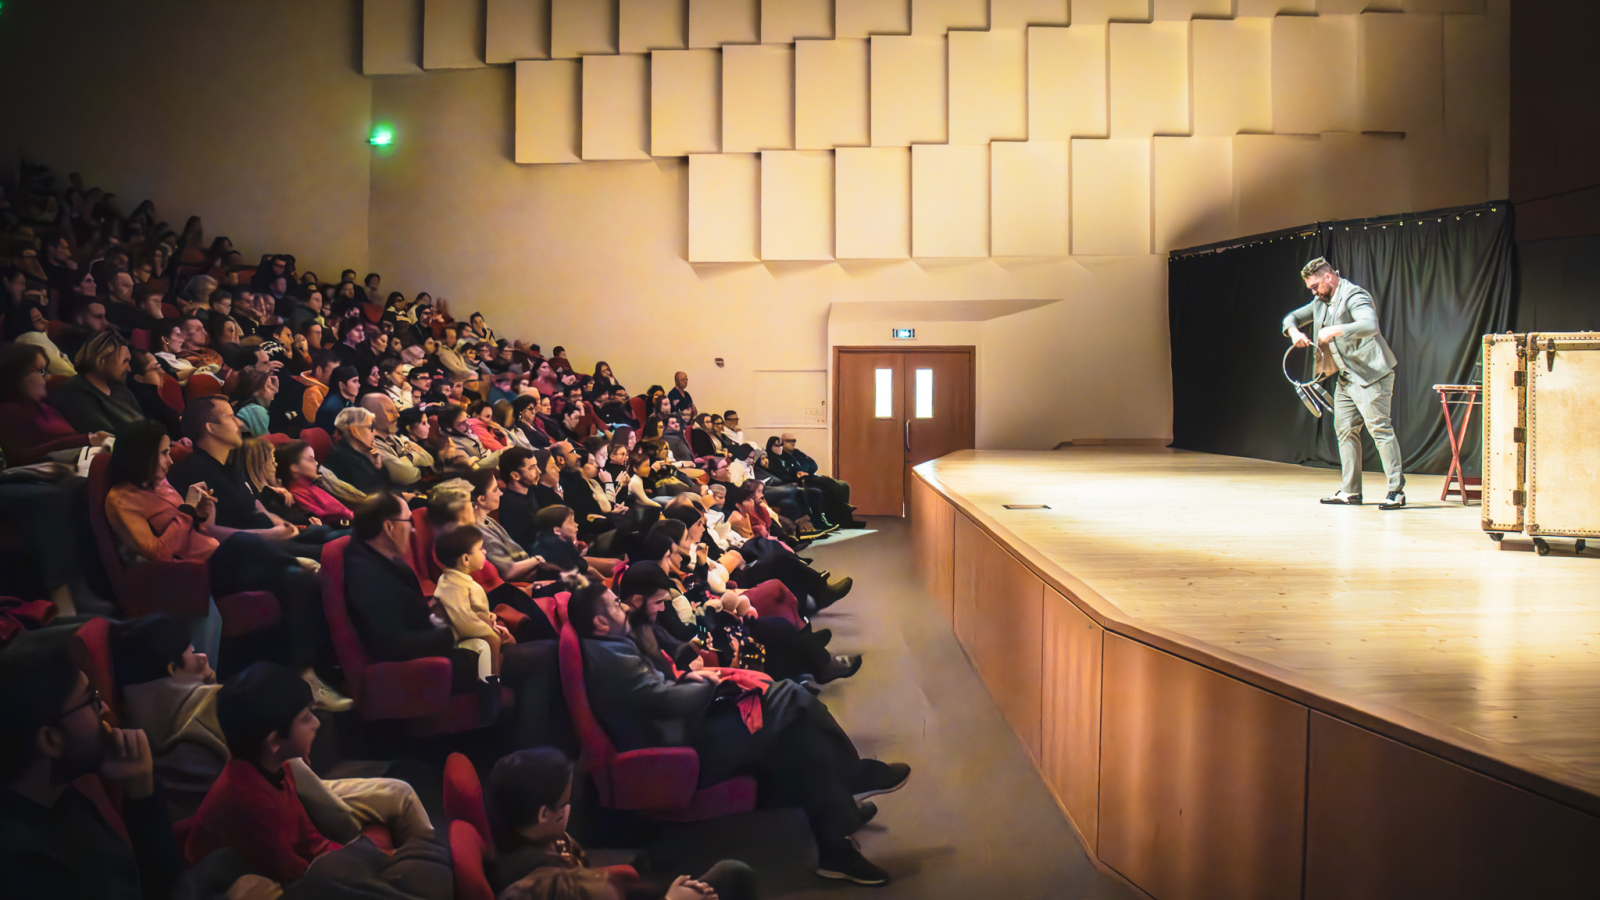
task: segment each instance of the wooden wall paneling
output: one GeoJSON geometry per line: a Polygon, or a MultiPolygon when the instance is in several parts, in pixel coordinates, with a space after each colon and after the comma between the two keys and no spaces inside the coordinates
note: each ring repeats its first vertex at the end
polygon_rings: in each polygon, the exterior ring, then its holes
{"type": "Polygon", "coordinates": [[[948,36],[949,142],[959,144],[987,143],[992,140],[1021,141],[1028,139],[1027,71],[1026,33],[1018,31],[953,31],[948,36]]]}
{"type": "Polygon", "coordinates": [[[1359,15],[1365,13],[1400,13],[1402,0],[1318,0],[1316,13],[1320,16],[1349,15],[1359,15]]]}
{"type": "Polygon", "coordinates": [[[875,36],[871,38],[870,59],[871,78],[870,93],[872,146],[908,146],[914,143],[944,143],[948,135],[947,72],[947,40],[943,37],[875,36]]]}
{"type": "Polygon", "coordinates": [[[869,42],[864,39],[802,40],[795,42],[795,145],[797,149],[829,149],[842,146],[869,146],[871,141],[869,42]]]}
{"type": "Polygon", "coordinates": [[[518,163],[573,163],[582,161],[580,124],[582,78],[577,60],[519,61],[515,65],[515,134],[514,161],[518,163]]]}
{"type": "Polygon", "coordinates": [[[658,50],[651,54],[651,109],[650,122],[652,155],[665,157],[699,153],[715,153],[721,151],[721,76],[722,56],[718,50],[658,50]]]}
{"type": "Polygon", "coordinates": [[[911,34],[927,37],[941,37],[951,30],[987,30],[989,26],[989,0],[911,0],[911,34]]]}
{"type": "Polygon", "coordinates": [[[555,59],[575,58],[591,54],[613,54],[618,52],[618,0],[551,0],[551,57],[555,59]]]}
{"type": "Polygon", "coordinates": [[[423,0],[363,0],[362,39],[362,70],[365,75],[413,74],[422,71],[423,35],[423,0]]]}
{"type": "Polygon", "coordinates": [[[582,155],[585,160],[649,159],[651,154],[651,112],[649,56],[644,54],[624,54],[611,56],[587,56],[582,59],[582,155]]]}
{"type": "Polygon", "coordinates": [[[1146,22],[1150,20],[1151,8],[1150,0],[1071,0],[1071,24],[1102,25],[1112,21],[1123,22],[1146,22]]]}
{"type": "Polygon", "coordinates": [[[550,0],[487,0],[486,17],[485,61],[491,64],[508,64],[520,59],[548,59],[550,55],[550,37],[551,7],[550,0]]]}
{"type": "Polygon", "coordinates": [[[1162,253],[1239,236],[1233,203],[1233,140],[1227,137],[1156,137],[1152,147],[1152,182],[1154,251],[1162,253]]]}
{"type": "Polygon", "coordinates": [[[802,39],[828,40],[834,37],[834,0],[760,0],[760,33],[762,43],[792,43],[802,39]]]}
{"type": "Polygon", "coordinates": [[[1357,16],[1280,16],[1273,20],[1272,81],[1273,127],[1278,134],[1316,134],[1326,131],[1358,131],[1357,16]]]}
{"type": "Polygon", "coordinates": [[[688,47],[688,0],[619,0],[619,52],[624,53],[642,53],[657,50],[680,50],[688,47]]]}
{"type": "Polygon", "coordinates": [[[909,0],[835,0],[835,37],[840,38],[853,38],[866,39],[875,34],[896,35],[909,35],[911,31],[911,10],[909,0]]]}
{"type": "Polygon", "coordinates": [[[1444,99],[1443,24],[1440,16],[1385,13],[1369,13],[1358,16],[1362,130],[1409,133],[1438,131],[1443,127],[1444,99]]]}
{"type": "Polygon", "coordinates": [[[1065,142],[1018,142],[998,141],[991,144],[991,256],[1066,256],[1069,250],[1069,144],[1065,142]]]}
{"type": "Polygon", "coordinates": [[[1311,712],[1306,847],[1305,900],[1407,900],[1419,897],[1446,897],[1472,900],[1511,897],[1574,897],[1591,895],[1600,879],[1600,819],[1320,713],[1311,712]]]}
{"type": "Polygon", "coordinates": [[[1405,139],[1398,135],[1388,134],[1369,135],[1365,134],[1329,133],[1322,135],[1324,169],[1323,174],[1327,185],[1324,210],[1328,218],[1343,219],[1400,213],[1424,208],[1412,202],[1407,175],[1407,148],[1405,139]]]}
{"type": "Polygon", "coordinates": [[[989,255],[989,147],[985,145],[953,145],[920,144],[912,146],[912,247],[914,257],[985,257],[989,255]]]}
{"type": "Polygon", "coordinates": [[[1025,32],[1029,26],[1066,26],[1071,23],[1070,0],[990,0],[990,31],[1012,31],[1025,32]]]}
{"type": "Polygon", "coordinates": [[[689,155],[689,262],[754,262],[759,260],[760,200],[760,159],[758,154],[723,153],[689,155]]]}
{"type": "Polygon", "coordinates": [[[1480,135],[1468,133],[1459,135],[1408,135],[1405,141],[1408,175],[1407,181],[1412,208],[1420,211],[1468,205],[1505,197],[1491,192],[1490,146],[1488,139],[1480,135]]]}
{"type": "Polygon", "coordinates": [[[1101,679],[1104,630],[1053,587],[1044,586],[1042,614],[1041,774],[1091,849],[1096,846],[1098,814],[1101,728],[1101,679]]]}
{"type": "Polygon", "coordinates": [[[1303,706],[1119,635],[1107,633],[1104,640],[1098,857],[1153,896],[1180,900],[1266,900],[1300,895],[1305,808],[1308,710],[1303,706]]]}
{"type": "Polygon", "coordinates": [[[1239,235],[1250,235],[1305,224],[1325,218],[1327,188],[1323,165],[1323,145],[1320,137],[1300,135],[1238,135],[1233,140],[1233,186],[1239,235]]]}
{"type": "Polygon", "coordinates": [[[1190,132],[1189,96],[1188,23],[1167,21],[1144,24],[1112,23],[1109,29],[1110,137],[1115,138],[1147,138],[1155,134],[1184,135],[1190,132]]]}
{"type": "Polygon", "coordinates": [[[1448,15],[1443,18],[1444,46],[1444,111],[1446,131],[1453,134],[1485,134],[1489,137],[1490,197],[1501,198],[1509,197],[1510,105],[1509,17],[1504,11],[1490,15],[1448,15]]]}
{"type": "Polygon", "coordinates": [[[836,182],[835,187],[836,224],[835,233],[835,256],[840,259],[905,259],[911,256],[911,150],[904,147],[841,148],[835,151],[836,182]]]}
{"type": "Polygon", "coordinates": [[[1040,759],[1040,733],[1042,670],[1043,581],[963,515],[957,514],[954,534],[957,565],[955,616],[955,632],[1003,715],[1036,762],[1040,759]]]}
{"type": "Polygon", "coordinates": [[[1314,15],[1317,11],[1316,0],[1237,0],[1236,18],[1261,17],[1270,19],[1280,15],[1314,15]]]}
{"type": "Polygon", "coordinates": [[[1461,14],[1480,14],[1485,12],[1485,0],[1401,0],[1401,8],[1408,13],[1435,13],[1456,15],[1461,14]]]}
{"type": "Polygon", "coordinates": [[[723,48],[722,143],[725,152],[753,152],[771,149],[794,149],[794,47],[784,45],[730,45],[723,48]]]}
{"type": "Polygon", "coordinates": [[[727,44],[755,44],[760,42],[759,21],[761,0],[689,0],[689,14],[688,35],[690,48],[714,48],[727,44]]]}
{"type": "Polygon", "coordinates": [[[1150,193],[1150,140],[1080,140],[1071,141],[1072,219],[1072,254],[1077,255],[1144,255],[1151,252],[1150,193]]]}
{"type": "Polygon", "coordinates": [[[922,585],[939,618],[948,625],[953,625],[954,530],[957,513],[951,503],[921,479],[913,476],[910,480],[912,487],[909,503],[912,522],[914,565],[922,579],[922,585]]]}
{"type": "Polygon", "coordinates": [[[1197,17],[1207,17],[1198,20],[1230,20],[1233,14],[1234,0],[1153,0],[1152,17],[1154,21],[1189,21],[1197,17]]]}
{"type": "Polygon", "coordinates": [[[761,156],[761,255],[763,260],[830,260],[834,258],[834,193],[835,175],[832,151],[764,151],[761,156]]]}
{"type": "Polygon", "coordinates": [[[1033,27],[1028,29],[1028,132],[1030,140],[1060,142],[1077,137],[1106,137],[1108,132],[1107,69],[1107,26],[1077,24],[1067,28],[1033,27]]]}
{"type": "Polygon", "coordinates": [[[1232,20],[1196,20],[1192,22],[1193,132],[1196,136],[1231,136],[1238,133],[1268,133],[1272,131],[1272,21],[1264,18],[1240,18],[1232,20]]]}
{"type": "Polygon", "coordinates": [[[483,67],[485,53],[486,13],[485,0],[425,0],[423,24],[423,69],[457,69],[483,67]]]}

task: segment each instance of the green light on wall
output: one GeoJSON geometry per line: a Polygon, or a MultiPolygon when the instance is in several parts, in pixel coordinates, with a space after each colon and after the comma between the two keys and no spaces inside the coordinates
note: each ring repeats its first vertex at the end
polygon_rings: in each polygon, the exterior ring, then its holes
{"type": "Polygon", "coordinates": [[[380,124],[374,127],[369,137],[369,144],[376,147],[388,147],[392,145],[394,138],[394,133],[393,128],[387,125],[380,124]]]}

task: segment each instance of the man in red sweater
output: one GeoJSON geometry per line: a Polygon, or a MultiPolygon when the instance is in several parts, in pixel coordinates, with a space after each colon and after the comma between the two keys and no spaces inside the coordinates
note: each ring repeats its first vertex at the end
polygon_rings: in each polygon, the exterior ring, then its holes
{"type": "Polygon", "coordinates": [[[306,682],[285,666],[264,662],[249,667],[218,691],[218,718],[232,757],[198,809],[185,852],[191,865],[221,847],[232,847],[244,855],[258,873],[282,883],[301,878],[314,859],[341,846],[319,833],[300,802],[292,772],[284,766],[288,760],[308,756],[320,723],[311,710],[312,694],[306,682]]]}

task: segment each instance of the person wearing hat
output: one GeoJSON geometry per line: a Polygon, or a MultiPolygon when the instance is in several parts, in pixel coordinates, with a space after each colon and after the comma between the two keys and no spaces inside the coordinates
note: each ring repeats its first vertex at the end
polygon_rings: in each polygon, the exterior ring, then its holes
{"type": "Polygon", "coordinates": [[[1378,507],[1387,510],[1405,507],[1402,456],[1390,416],[1397,359],[1379,329],[1374,302],[1367,290],[1341,277],[1326,259],[1320,256],[1306,263],[1300,275],[1313,294],[1311,302],[1289,313],[1283,320],[1283,333],[1298,347],[1317,347],[1317,377],[1338,373],[1334,407],[1343,481],[1341,489],[1320,502],[1325,504],[1361,505],[1363,450],[1359,435],[1363,423],[1372,435],[1387,479],[1387,497],[1378,507]],[[1307,324],[1312,328],[1309,334],[1300,329],[1307,324]]]}

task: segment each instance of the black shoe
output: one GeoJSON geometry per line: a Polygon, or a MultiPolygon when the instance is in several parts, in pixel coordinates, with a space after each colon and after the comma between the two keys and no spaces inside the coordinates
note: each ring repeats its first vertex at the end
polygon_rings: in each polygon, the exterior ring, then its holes
{"type": "Polygon", "coordinates": [[[848,577],[829,583],[811,596],[819,610],[824,609],[846,596],[850,591],[853,585],[853,579],[848,577]]]}
{"type": "Polygon", "coordinates": [[[860,818],[860,825],[864,826],[872,820],[878,814],[878,808],[876,804],[869,800],[866,800],[857,802],[857,811],[860,818]]]}
{"type": "Polygon", "coordinates": [[[837,655],[832,658],[824,671],[817,675],[816,679],[819,684],[826,684],[832,681],[850,677],[857,673],[862,665],[862,655],[837,655]]]}
{"type": "Polygon", "coordinates": [[[810,565],[814,562],[813,558],[801,556],[797,554],[797,558],[808,565],[810,565]]]}
{"type": "Polygon", "coordinates": [[[878,795],[896,792],[905,786],[909,779],[911,772],[910,765],[903,763],[886,763],[873,759],[863,759],[855,787],[854,798],[859,801],[878,795]]]}
{"type": "Polygon", "coordinates": [[[853,839],[847,838],[840,843],[829,847],[819,847],[819,859],[815,873],[820,877],[839,880],[847,880],[861,885],[876,886],[888,884],[889,874],[866,859],[853,839]]]}
{"type": "Polygon", "coordinates": [[[1405,496],[1403,491],[1390,491],[1385,501],[1381,502],[1377,507],[1381,510],[1390,510],[1403,508],[1406,504],[1405,496]]]}
{"type": "Polygon", "coordinates": [[[830,628],[824,628],[812,632],[813,637],[818,640],[821,646],[826,647],[831,640],[833,634],[830,628]]]}
{"type": "Polygon", "coordinates": [[[1330,505],[1362,505],[1362,495],[1359,493],[1350,494],[1341,490],[1329,497],[1322,498],[1319,503],[1330,505]]]}

